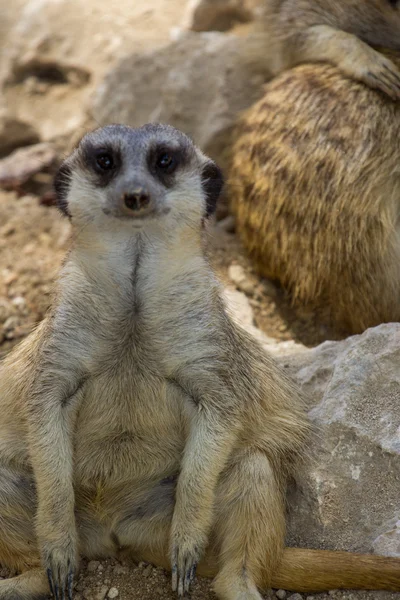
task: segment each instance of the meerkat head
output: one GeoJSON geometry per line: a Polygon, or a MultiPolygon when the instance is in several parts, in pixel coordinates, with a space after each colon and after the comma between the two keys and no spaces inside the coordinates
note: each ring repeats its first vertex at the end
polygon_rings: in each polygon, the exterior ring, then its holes
{"type": "Polygon", "coordinates": [[[135,229],[144,227],[158,218],[166,217],[170,222],[177,219],[192,223],[199,222],[213,212],[223,184],[222,174],[216,164],[202,153],[185,134],[168,125],[148,124],[137,129],[119,125],[110,125],[96,130],[84,136],[75,150],[62,164],[55,179],[55,187],[58,205],[62,212],[70,217],[73,222],[102,222],[106,219],[118,220],[118,225],[135,229]]]}

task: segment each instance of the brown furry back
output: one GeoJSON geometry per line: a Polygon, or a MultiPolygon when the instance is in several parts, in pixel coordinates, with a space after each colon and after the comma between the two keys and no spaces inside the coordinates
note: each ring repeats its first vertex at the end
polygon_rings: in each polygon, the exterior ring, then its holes
{"type": "Polygon", "coordinates": [[[399,211],[400,187],[400,105],[361,84],[346,78],[334,67],[322,64],[301,66],[281,74],[266,86],[264,97],[243,116],[235,132],[230,179],[232,206],[237,222],[238,233],[262,275],[278,280],[291,291],[294,301],[317,307],[327,307],[334,322],[352,333],[380,323],[400,320],[400,231],[399,211]]]}

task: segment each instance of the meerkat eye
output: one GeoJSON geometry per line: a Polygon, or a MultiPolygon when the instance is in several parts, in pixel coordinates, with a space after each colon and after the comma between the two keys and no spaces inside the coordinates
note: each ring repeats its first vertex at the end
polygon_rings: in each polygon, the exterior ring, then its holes
{"type": "Polygon", "coordinates": [[[108,171],[114,168],[115,165],[113,157],[110,152],[102,152],[97,155],[96,160],[96,166],[102,171],[108,171]]]}
{"type": "Polygon", "coordinates": [[[177,166],[177,161],[174,156],[167,152],[164,152],[157,158],[156,167],[166,173],[172,173],[177,166]]]}

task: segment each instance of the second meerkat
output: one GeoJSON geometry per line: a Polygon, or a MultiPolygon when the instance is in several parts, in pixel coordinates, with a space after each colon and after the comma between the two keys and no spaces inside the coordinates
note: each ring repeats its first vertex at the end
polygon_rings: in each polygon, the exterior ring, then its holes
{"type": "Polygon", "coordinates": [[[375,49],[380,47],[396,51],[400,51],[400,3],[396,0],[306,0],[265,0],[263,14],[256,27],[266,35],[261,36],[261,48],[256,41],[257,52],[263,55],[271,71],[274,75],[300,64],[311,63],[328,63],[338,67],[344,74],[373,88],[379,89],[394,99],[400,99],[400,69],[388,57],[384,56],[375,49]]]}
{"type": "Polygon", "coordinates": [[[226,312],[220,296],[220,289],[202,249],[202,220],[213,211],[222,185],[220,170],[183,134],[168,126],[148,125],[138,129],[111,125],[87,135],[61,168],[56,180],[58,205],[71,219],[74,241],[61,271],[55,303],[43,323],[5,359],[0,369],[0,563],[23,571],[18,577],[0,581],[0,600],[29,600],[47,595],[50,589],[56,599],[72,596],[73,579],[79,556],[94,557],[118,556],[121,549],[154,562],[171,563],[173,587],[182,597],[193,581],[198,561],[201,572],[217,574],[213,585],[220,600],[261,600],[258,589],[276,584],[300,590],[354,587],[400,589],[400,565],[395,559],[284,549],[286,483],[303,448],[309,429],[298,390],[254,340],[235,325],[226,312]]]}

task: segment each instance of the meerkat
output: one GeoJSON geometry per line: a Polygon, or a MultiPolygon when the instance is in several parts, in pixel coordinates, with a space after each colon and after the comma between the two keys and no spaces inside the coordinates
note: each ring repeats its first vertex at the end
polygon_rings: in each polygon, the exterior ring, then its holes
{"type": "Polygon", "coordinates": [[[396,100],[400,99],[400,70],[390,59],[378,52],[376,48],[383,47],[396,51],[400,51],[400,2],[393,0],[307,0],[265,0],[261,17],[257,22],[255,29],[263,34],[255,39],[254,44],[262,55],[273,75],[300,64],[325,62],[337,67],[347,76],[379,90],[396,100]],[[261,50],[258,44],[261,39],[261,50]]]}
{"type": "Polygon", "coordinates": [[[326,65],[304,65],[283,73],[267,85],[263,98],[246,112],[238,122],[232,147],[230,174],[232,206],[237,232],[260,274],[280,282],[290,293],[294,304],[308,306],[319,310],[321,315],[344,333],[360,333],[369,327],[400,319],[400,257],[399,200],[400,195],[399,162],[400,110],[397,103],[357,82],[347,79],[334,67],[326,65]]]}
{"type": "Polygon", "coordinates": [[[305,550],[283,550],[285,526],[285,487],[308,438],[309,426],[298,390],[259,345],[230,319],[221,299],[221,290],[205,256],[202,220],[212,213],[223,183],[220,171],[185,135],[169,126],[150,124],[137,129],[116,125],[89,132],[61,166],[55,182],[58,206],[72,221],[73,243],[61,270],[54,305],[38,328],[4,359],[0,373],[0,563],[23,572],[17,577],[0,581],[0,600],[29,600],[51,594],[57,599],[72,598],[74,577],[81,557],[117,557],[123,552],[171,566],[173,588],[181,598],[189,589],[199,561],[199,572],[215,576],[214,587],[220,600],[261,600],[258,589],[276,583],[305,590],[344,586],[400,589],[400,560],[378,557],[364,557],[305,550]]]}
{"type": "Polygon", "coordinates": [[[263,98],[240,117],[233,135],[230,171],[232,206],[239,235],[260,274],[279,281],[291,294],[294,303],[316,308],[342,333],[359,333],[372,326],[400,319],[400,253],[398,209],[399,186],[398,169],[399,106],[391,100],[399,97],[400,47],[400,3],[381,0],[354,1],[350,0],[277,0],[267,3],[266,26],[271,33],[271,56],[275,56],[275,73],[283,72],[267,84],[263,98]],[[379,52],[370,45],[387,48],[379,52]]]}

